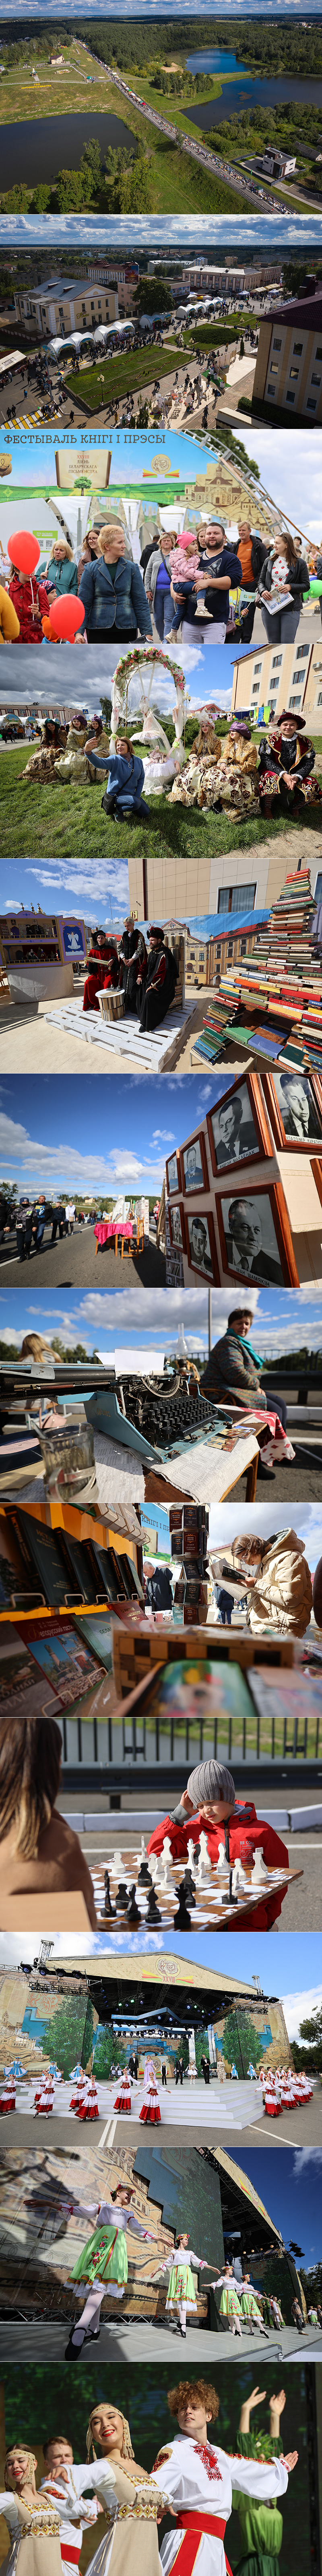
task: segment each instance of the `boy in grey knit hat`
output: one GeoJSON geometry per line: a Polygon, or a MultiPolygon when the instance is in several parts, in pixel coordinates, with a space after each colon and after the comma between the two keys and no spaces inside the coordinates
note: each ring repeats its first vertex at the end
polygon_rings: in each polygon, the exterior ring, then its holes
{"type": "MultiPolygon", "coordinates": [[[[247,1844],[251,1860],[257,1847],[261,1847],[267,1867],[275,1870],[288,1868],[288,1850],[271,1825],[258,1818],[251,1797],[247,1802],[236,1800],[233,1776],[228,1768],[211,1757],[206,1763],[197,1765],[188,1777],[187,1787],[182,1791],[179,1804],[154,1829],[147,1847],[148,1857],[152,1851],[161,1854],[166,1836],[171,1843],[172,1859],[182,1862],[188,1857],[188,1841],[198,1842],[201,1830],[206,1831],[208,1851],[212,1866],[216,1867],[221,1843],[225,1844],[225,1855],[230,1867],[241,1857],[241,1841],[247,1844]]],[[[281,1910],[284,1891],[269,1886],[259,1893],[259,1902],[249,1915],[250,1928],[268,1929],[281,1910]]],[[[243,1929],[248,1928],[248,1918],[243,1916],[243,1929]]]]}

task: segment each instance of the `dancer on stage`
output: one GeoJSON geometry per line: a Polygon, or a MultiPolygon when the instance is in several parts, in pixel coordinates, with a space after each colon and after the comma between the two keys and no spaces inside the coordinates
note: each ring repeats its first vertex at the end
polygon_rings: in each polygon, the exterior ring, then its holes
{"type": "Polygon", "coordinates": [[[158,2279],[169,2270],[169,2281],[166,2304],[166,2321],[171,2325],[173,2321],[173,2312],[177,2309],[181,2336],[185,2339],[187,2310],[196,2309],[196,2293],[192,2273],[192,2264],[199,2270],[207,2267],[207,2262],[196,2254],[189,2245],[188,2234],[179,2232],[177,2236],[177,2246],[168,2253],[153,2279],[158,2279]]]}
{"type": "MultiPolygon", "coordinates": [[[[274,2499],[258,2502],[250,2495],[242,2495],[236,2490],[233,2478],[233,2504],[238,2512],[243,2555],[238,2560],[238,2576],[255,2576],[279,2576],[278,2562],[283,2538],[283,2522],[278,2503],[274,2499]]],[[[243,2459],[256,2460],[263,2457],[267,2461],[281,2457],[280,2418],[286,2403],[284,2389],[270,2399],[269,2414],[269,2431],[264,2433],[261,2423],[258,2428],[250,2430],[250,2417],[255,2406],[263,2405],[266,2393],[255,2386],[242,2406],[237,2437],[237,2452],[243,2459]]]]}
{"type": "Polygon", "coordinates": [[[256,2294],[251,2284],[249,2272],[245,2271],[243,2275],[242,2285],[239,2292],[240,2306],[243,2318],[249,2323],[249,2330],[252,2335],[256,2327],[265,2337],[267,2332],[256,2294]]]}
{"type": "Polygon", "coordinates": [[[131,2077],[127,2066],[121,2074],[117,2094],[114,2101],[114,2110],[127,2115],[131,2115],[131,2077]]]}
{"type": "Polygon", "coordinates": [[[48,2437],[42,2444],[45,2467],[45,2476],[41,2483],[41,2490],[57,2508],[60,2514],[60,2544],[63,2576],[78,2576],[79,2561],[84,2531],[93,2524],[104,2509],[95,2493],[90,2496],[82,2496],[82,2484],[88,2485],[87,2462],[76,2468],[73,2459],[73,2450],[67,2439],[61,2435],[48,2437]]]}
{"type": "Polygon", "coordinates": [[[232,2489],[263,2501],[283,2495],[287,2492],[288,2475],[296,2465],[298,2452],[269,2461],[231,2456],[208,2440],[208,2424],[215,2422],[219,2409],[219,2400],[214,2387],[201,2379],[194,2381],[182,2381],[168,2393],[169,2413],[177,2417],[182,2439],[175,2438],[160,2450],[155,2466],[154,2474],[161,2493],[167,2494],[176,2510],[176,2532],[168,2532],[161,2545],[161,2562],[164,2576],[168,2576],[180,2551],[180,2576],[194,2576],[194,2568],[198,2559],[198,2576],[227,2576],[231,2576],[224,2546],[225,2531],[232,2507],[232,2489]]]}
{"type": "Polygon", "coordinates": [[[161,2118],[159,2096],[155,2067],[152,2059],[145,2060],[144,2075],[144,2093],[145,2097],[139,2117],[143,2124],[159,2125],[161,2118]]]}
{"type": "Polygon", "coordinates": [[[233,2266],[227,2262],[221,2275],[219,2274],[213,2285],[217,2292],[221,2291],[219,2315],[228,2319],[229,2329],[233,2335],[241,2336],[242,2332],[240,2297],[238,2293],[233,2273],[233,2266]]]}
{"type": "Polygon", "coordinates": [[[135,2192],[119,2183],[108,2202],[88,2204],[75,2203],[75,2215],[95,2218],[96,2224],[73,2268],[70,2281],[87,2285],[88,2294],[79,2322],[71,2330],[65,2354],[65,2359],[77,2361],[84,2339],[98,2340],[100,2332],[100,2307],[107,2289],[115,2300],[122,2300],[128,2275],[128,2262],[126,2237],[128,2229],[142,2241],[153,2243],[153,2237],[141,2224],[130,2208],[135,2192]]]}
{"type": "Polygon", "coordinates": [[[99,2115],[98,2097],[94,2073],[93,2070],[91,2074],[85,2081],[85,2088],[80,2093],[79,2099],[76,2108],[76,2115],[81,2121],[98,2119],[99,2115]]]}
{"type": "Polygon", "coordinates": [[[167,2509],[167,2499],[161,2500],[156,2480],[135,2461],[128,2420],[114,2405],[101,2402],[91,2412],[87,2435],[88,2464],[74,2472],[81,2497],[83,2488],[95,2491],[102,2505],[108,2526],[91,2561],[91,2576],[107,2576],[112,2557],[112,2576],[128,2576],[130,2547],[131,2576],[160,2576],[157,2533],[157,2525],[167,2509]],[[96,2457],[96,2443],[103,2456],[99,2461],[96,2457]]]}

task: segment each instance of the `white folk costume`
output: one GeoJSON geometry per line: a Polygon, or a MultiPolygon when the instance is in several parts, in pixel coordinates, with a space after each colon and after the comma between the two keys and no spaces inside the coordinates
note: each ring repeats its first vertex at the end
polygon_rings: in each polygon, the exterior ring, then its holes
{"type": "Polygon", "coordinates": [[[232,2576],[224,2546],[226,2525],[232,2511],[232,2487],[261,2501],[283,2495],[287,2490],[288,2476],[284,2461],[275,2459],[268,2463],[229,2455],[209,2442],[203,2445],[183,2436],[174,2440],[160,2451],[155,2465],[154,2476],[162,2494],[166,2492],[172,2505],[177,2508],[177,2531],[172,2530],[166,2534],[161,2546],[161,2562],[164,2576],[170,2576],[170,2571],[178,2559],[179,2576],[192,2576],[198,2559],[198,2576],[227,2576],[232,2576]]]}
{"type": "Polygon", "coordinates": [[[144,2101],[139,2116],[140,2121],[145,2125],[150,2124],[154,2125],[160,2123],[161,2118],[159,2096],[155,2068],[152,2060],[146,2059],[144,2073],[144,2101]]]}
{"type": "Polygon", "coordinates": [[[228,2318],[230,2330],[241,2335],[241,2316],[240,2299],[234,2277],[226,2271],[215,2280],[214,2286],[217,2292],[221,2291],[219,2314],[224,2317],[228,2318]]]}
{"type": "Polygon", "coordinates": [[[87,2080],[86,2087],[86,2093],[80,2094],[76,2114],[83,2121],[87,2120],[91,2121],[99,2117],[99,2111],[97,2089],[94,2074],[87,2080]]]}
{"type": "Polygon", "coordinates": [[[87,2461],[79,2466],[67,2464],[67,2478],[60,2480],[59,2475],[45,2478],[41,2483],[40,2493],[45,2494],[60,2514],[60,2545],[63,2576],[78,2576],[79,2561],[84,2530],[93,2525],[98,2517],[99,2507],[96,2493],[89,2497],[82,2497],[82,2481],[86,2488],[91,2484],[87,2461]]]}
{"type": "Polygon", "coordinates": [[[16,2085],[14,2077],[6,2076],[6,2072],[4,2069],[4,2076],[0,2094],[0,2116],[4,2116],[10,2112],[15,2111],[16,2105],[16,2085]]]}
{"type": "Polygon", "coordinates": [[[181,2332],[185,2335],[187,2309],[196,2309],[196,2292],[192,2272],[192,2264],[199,2270],[207,2267],[206,2262],[195,2253],[193,2249],[185,2247],[171,2250],[160,2267],[161,2274],[169,2273],[169,2281],[166,2304],[166,2314],[178,2310],[181,2332]]]}
{"type": "Polygon", "coordinates": [[[36,2115],[40,2114],[47,2116],[53,2111],[54,2097],[54,2082],[52,2077],[47,2073],[35,2091],[34,2100],[34,2110],[36,2115]]]}
{"type": "Polygon", "coordinates": [[[90,2337],[99,2332],[99,2313],[102,2300],[107,2289],[116,2300],[122,2300],[128,2276],[127,2229],[142,2241],[153,2243],[153,2238],[130,2209],[123,2206],[119,2210],[117,2202],[98,2204],[75,2204],[75,2214],[93,2217],[96,2222],[94,2229],[77,2260],[70,2277],[73,2283],[87,2284],[88,2296],[78,2325],[73,2329],[72,2340],[79,2346],[87,2333],[90,2337]]]}
{"type": "Polygon", "coordinates": [[[27,2504],[21,2496],[5,2490],[0,2493],[0,2511],[6,2521],[11,2545],[6,2562],[6,2576],[16,2576],[16,2570],[19,2563],[19,2576],[62,2576],[59,2512],[56,2505],[36,2494],[33,2505],[27,2504]]]}
{"type": "Polygon", "coordinates": [[[128,2067],[122,2072],[119,2083],[117,2094],[114,2101],[114,2110],[127,2114],[131,2114],[131,2080],[128,2067]]]}
{"type": "Polygon", "coordinates": [[[154,2477],[134,2465],[131,2457],[126,2456],[120,2465],[115,2465],[112,2473],[107,2461],[103,2459],[76,2471],[76,2476],[87,2490],[91,2486],[98,2492],[108,2526],[107,2530],[101,2525],[103,2536],[91,2561],[91,2576],[106,2576],[112,2559],[111,2576],[129,2576],[129,2555],[132,2576],[161,2576],[158,2547],[157,2516],[160,2506],[159,2487],[154,2477]]]}

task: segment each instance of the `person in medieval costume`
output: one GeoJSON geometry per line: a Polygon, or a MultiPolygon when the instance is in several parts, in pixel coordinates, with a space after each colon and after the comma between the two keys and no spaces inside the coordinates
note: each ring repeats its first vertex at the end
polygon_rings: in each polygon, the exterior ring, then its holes
{"type": "Polygon", "coordinates": [[[149,946],[149,954],[146,975],[138,971],[136,993],[136,1007],[141,1033],[155,1029],[165,1018],[173,1002],[177,978],[177,965],[172,951],[169,947],[161,927],[152,924],[148,932],[149,946]]]}
{"type": "Polygon", "coordinates": [[[253,2459],[231,2456],[208,2439],[208,2424],[215,2421],[219,2410],[219,2401],[216,2390],[202,2379],[195,2381],[181,2382],[168,2393],[169,2412],[178,2418],[179,2435],[161,2448],[153,2472],[161,2494],[167,2494],[176,2513],[176,2531],[169,2530],[161,2545],[161,2563],[164,2576],[169,2576],[179,2551],[180,2555],[180,2576],[192,2576],[198,2559],[198,2576],[227,2576],[232,2576],[224,2545],[227,2522],[232,2511],[232,2490],[263,2502],[283,2496],[287,2491],[289,2473],[296,2467],[298,2452],[268,2461],[263,2457],[253,2459]]]}
{"type": "Polygon", "coordinates": [[[132,2189],[118,2184],[109,2202],[75,2205],[75,2214],[93,2218],[96,2223],[72,2270],[71,2281],[82,2285],[79,2294],[83,2298],[83,2285],[88,2291],[79,2322],[72,2329],[64,2357],[74,2360],[78,2358],[84,2339],[98,2339],[100,2331],[100,2310],[103,2298],[107,2291],[118,2301],[122,2300],[128,2276],[127,2230],[144,2242],[153,2243],[153,2238],[131,2210],[131,2203],[134,2196],[132,2189]]]}
{"type": "Polygon", "coordinates": [[[83,1013],[94,1009],[99,1017],[98,992],[104,989],[116,988],[118,981],[118,961],[117,950],[108,933],[100,929],[94,932],[86,964],[86,975],[84,984],[83,1013]]]}
{"type": "Polygon", "coordinates": [[[140,978],[140,984],[139,989],[141,998],[144,990],[148,963],[145,941],[143,935],[138,926],[126,922],[119,950],[119,986],[124,994],[124,1004],[125,1014],[135,1013],[137,1006],[137,996],[138,978],[140,978]]]}

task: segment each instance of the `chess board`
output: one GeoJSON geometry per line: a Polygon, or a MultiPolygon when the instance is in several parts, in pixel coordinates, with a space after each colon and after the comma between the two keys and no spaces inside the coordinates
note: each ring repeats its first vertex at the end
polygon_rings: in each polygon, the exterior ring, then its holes
{"type": "MultiPolygon", "coordinates": [[[[177,1891],[184,1878],[184,1861],[171,1861],[167,1868],[167,1882],[165,1886],[161,1854],[158,1860],[157,1875],[154,1880],[156,1904],[160,1919],[154,1925],[148,1913],[148,1892],[139,1880],[140,1857],[137,1846],[129,1847],[120,1854],[122,1868],[114,1867],[112,1855],[107,1862],[110,1886],[110,1900],[113,1911],[112,1917],[104,1912],[104,1869],[92,1871],[95,1904],[99,1925],[104,1926],[113,1940],[113,1930],[140,1930],[143,1937],[145,1929],[173,1929],[179,1914],[179,1900],[177,1891]],[[141,1922],[130,1925],[127,1910],[127,1898],[118,1897],[119,1884],[127,1888],[129,1901],[131,1889],[135,1886],[135,1901],[141,1922]]],[[[277,1893],[285,1895],[290,1883],[302,1877],[303,1871],[283,1867],[269,1870],[263,1881],[252,1884],[250,1875],[246,1877],[244,1887],[238,1890],[237,1902],[229,1899],[229,1879],[212,1869],[199,1878],[195,1871],[194,1902],[187,1895],[187,1922],[177,1927],[188,1930],[221,1929],[228,1923],[234,1928],[242,1928],[246,1915],[253,1913],[262,1901],[277,1893]]],[[[148,1866],[150,1870],[157,1856],[152,1854],[148,1866]]]]}

